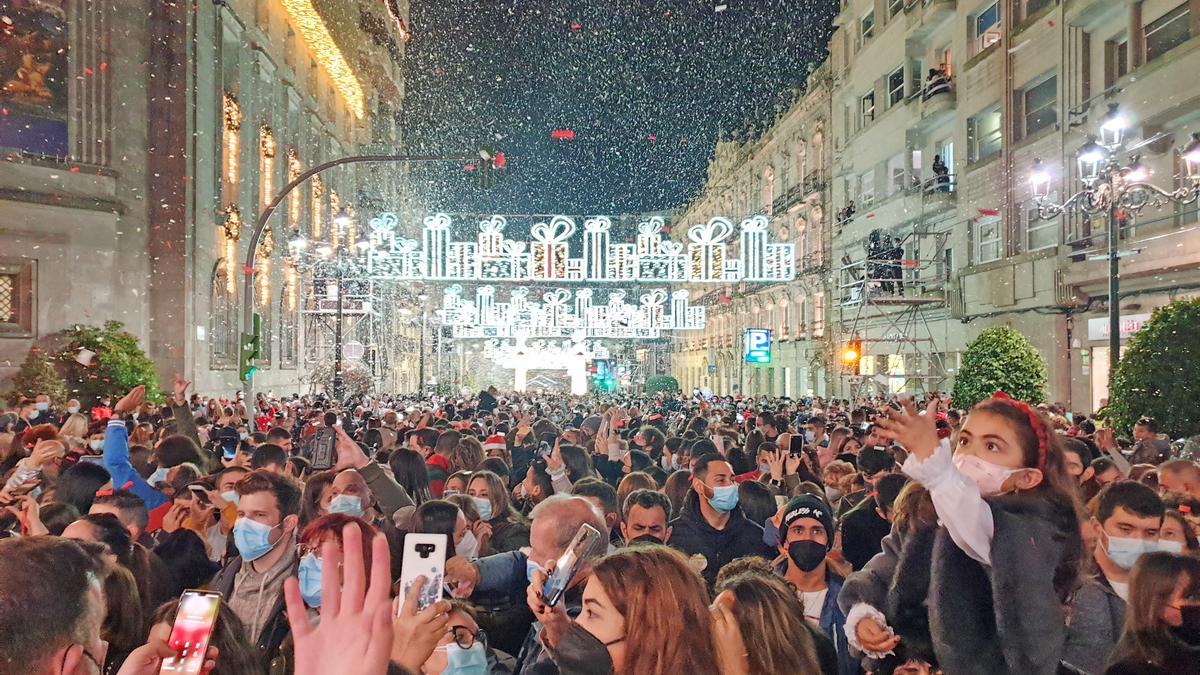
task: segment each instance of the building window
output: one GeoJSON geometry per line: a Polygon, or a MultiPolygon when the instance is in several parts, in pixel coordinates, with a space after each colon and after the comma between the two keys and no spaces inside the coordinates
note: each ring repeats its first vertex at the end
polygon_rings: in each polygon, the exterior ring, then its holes
{"type": "Polygon", "coordinates": [[[861,97],[860,106],[860,127],[864,127],[874,121],[875,115],[875,93],[873,89],[861,97]]]}
{"type": "Polygon", "coordinates": [[[1039,83],[1031,86],[1021,92],[1024,114],[1023,137],[1028,137],[1045,128],[1057,123],[1057,79],[1053,75],[1039,83]]]}
{"type": "Polygon", "coordinates": [[[219,260],[213,271],[210,304],[210,326],[209,330],[210,362],[212,368],[219,369],[232,367],[236,363],[237,351],[237,326],[235,314],[237,305],[234,291],[230,290],[227,266],[219,260]]]}
{"type": "MultiPolygon", "coordinates": [[[[1044,219],[1040,218],[1036,202],[1031,201],[1024,204],[1026,231],[1026,246],[1028,251],[1034,251],[1053,247],[1059,244],[1059,220],[1055,218],[1044,219]]],[[[1051,194],[1048,200],[1052,203],[1058,203],[1057,195],[1051,194]]]]}
{"type": "Polygon", "coordinates": [[[863,42],[872,37],[875,23],[874,10],[872,9],[860,18],[860,34],[863,42]]]}
{"type": "Polygon", "coordinates": [[[888,99],[889,107],[894,106],[899,103],[904,99],[905,78],[903,65],[895,69],[888,77],[888,99]]]}
{"type": "Polygon", "coordinates": [[[1145,27],[1146,62],[1152,61],[1185,42],[1191,37],[1189,25],[1189,4],[1185,2],[1145,27]]]}
{"type": "Polygon", "coordinates": [[[974,224],[975,254],[975,262],[979,264],[999,260],[1001,256],[1001,218],[997,216],[981,216],[976,219],[974,224]]]}
{"type": "Polygon", "coordinates": [[[818,293],[813,295],[813,319],[812,334],[814,338],[822,336],[824,331],[824,314],[825,310],[824,303],[824,293],[818,293]]]}
{"type": "Polygon", "coordinates": [[[888,159],[888,196],[906,190],[906,160],[905,153],[899,153],[888,159]]]}
{"type": "Polygon", "coordinates": [[[1000,4],[998,0],[984,8],[974,16],[972,23],[974,33],[973,38],[978,53],[999,42],[1001,37],[999,30],[1000,14],[1000,4]]]}
{"type": "Polygon", "coordinates": [[[1118,80],[1129,72],[1129,59],[1128,38],[1122,34],[1105,42],[1105,88],[1113,86],[1118,80]]]}
{"type": "Polygon", "coordinates": [[[888,13],[889,17],[893,17],[900,13],[903,8],[904,0],[888,0],[888,13]]]}
{"type": "Polygon", "coordinates": [[[875,175],[874,168],[861,174],[859,195],[860,205],[865,208],[871,205],[875,197],[875,175]]]}
{"type": "Polygon", "coordinates": [[[0,336],[9,337],[32,337],[35,332],[35,261],[23,259],[0,259],[0,336]]]}
{"type": "Polygon", "coordinates": [[[764,206],[765,214],[769,216],[773,214],[773,205],[775,198],[775,177],[773,168],[768,167],[764,170],[763,179],[762,199],[764,206]]]}
{"type": "Polygon", "coordinates": [[[1025,0],[1025,4],[1023,17],[1026,19],[1035,15],[1039,12],[1053,4],[1056,0],[1025,0]]]}
{"type": "Polygon", "coordinates": [[[975,162],[987,159],[999,153],[1001,149],[1002,137],[1002,114],[998,105],[975,114],[968,121],[968,140],[970,161],[975,162]]]}
{"type": "Polygon", "coordinates": [[[795,222],[795,249],[797,257],[798,269],[803,270],[809,266],[809,262],[807,259],[808,252],[807,241],[807,229],[806,222],[802,217],[795,222]]]}

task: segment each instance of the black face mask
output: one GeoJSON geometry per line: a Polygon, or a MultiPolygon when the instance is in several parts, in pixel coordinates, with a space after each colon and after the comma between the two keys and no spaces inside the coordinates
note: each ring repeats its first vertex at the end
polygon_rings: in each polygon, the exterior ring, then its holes
{"type": "Polygon", "coordinates": [[[628,541],[627,546],[652,545],[661,545],[665,543],[664,540],[652,534],[645,534],[628,541]]]}
{"type": "Polygon", "coordinates": [[[792,562],[800,569],[805,572],[810,572],[817,568],[827,555],[827,545],[811,540],[791,542],[788,546],[788,555],[792,562]]]}
{"type": "Polygon", "coordinates": [[[610,675],[613,670],[613,663],[607,647],[620,642],[626,638],[621,638],[605,644],[573,620],[558,640],[554,647],[548,650],[552,659],[562,675],[610,675]]]}

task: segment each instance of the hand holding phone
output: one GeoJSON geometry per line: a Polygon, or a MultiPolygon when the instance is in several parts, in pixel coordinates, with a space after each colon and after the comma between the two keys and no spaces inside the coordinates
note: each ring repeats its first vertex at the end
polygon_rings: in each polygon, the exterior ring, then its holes
{"type": "Polygon", "coordinates": [[[600,554],[602,536],[598,530],[585,523],[580,528],[562,555],[557,559],[542,590],[541,595],[547,607],[553,608],[561,599],[573,579],[583,564],[600,554]]]}
{"type": "Polygon", "coordinates": [[[432,534],[410,533],[405,536],[400,583],[400,597],[407,597],[411,588],[421,580],[423,587],[417,599],[417,612],[421,611],[441,599],[448,545],[448,537],[443,534],[432,534]]]}
{"type": "Polygon", "coordinates": [[[201,590],[185,590],[180,599],[177,614],[167,645],[174,651],[174,655],[163,659],[158,672],[191,675],[198,675],[203,667],[221,600],[220,593],[201,590]]]}

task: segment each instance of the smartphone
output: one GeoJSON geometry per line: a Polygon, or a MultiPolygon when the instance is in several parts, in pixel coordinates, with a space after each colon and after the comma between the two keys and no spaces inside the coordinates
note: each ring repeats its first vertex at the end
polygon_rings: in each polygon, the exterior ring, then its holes
{"type": "Polygon", "coordinates": [[[314,446],[312,451],[311,462],[311,466],[314,471],[324,471],[332,468],[336,462],[336,445],[337,439],[335,435],[318,431],[318,436],[313,442],[314,446]]]}
{"type": "Polygon", "coordinates": [[[79,462],[84,462],[98,464],[103,465],[103,456],[99,455],[85,455],[79,457],[79,462]]]}
{"type": "Polygon", "coordinates": [[[190,589],[184,591],[180,599],[176,618],[168,642],[169,646],[176,651],[175,655],[164,659],[160,667],[159,673],[178,673],[190,675],[198,675],[203,665],[222,597],[220,593],[210,591],[190,589]]]}
{"type": "Polygon", "coordinates": [[[797,435],[790,436],[789,443],[789,455],[792,457],[802,456],[803,449],[805,440],[803,435],[797,435]]]}
{"type": "Polygon", "coordinates": [[[210,504],[209,498],[206,490],[201,485],[189,485],[188,489],[192,494],[195,500],[205,506],[210,504]]]}
{"type": "Polygon", "coordinates": [[[598,530],[585,523],[580,528],[563,554],[559,557],[551,574],[543,587],[542,596],[548,606],[553,607],[562,597],[581,564],[600,554],[603,549],[601,545],[603,537],[598,530]]]}
{"type": "Polygon", "coordinates": [[[425,576],[425,582],[418,599],[418,611],[423,610],[440,599],[443,584],[448,538],[446,534],[430,534],[410,533],[405,535],[400,582],[400,597],[405,598],[418,577],[425,576]]]}

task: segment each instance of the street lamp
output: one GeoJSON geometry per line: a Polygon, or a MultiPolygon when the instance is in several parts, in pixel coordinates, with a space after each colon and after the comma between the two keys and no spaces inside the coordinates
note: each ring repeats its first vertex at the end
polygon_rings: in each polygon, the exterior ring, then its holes
{"type": "Polygon", "coordinates": [[[1161,207],[1169,203],[1192,204],[1200,197],[1200,133],[1196,134],[1182,152],[1184,172],[1190,183],[1173,190],[1164,189],[1148,182],[1149,173],[1136,155],[1125,165],[1119,160],[1129,123],[1116,104],[1111,104],[1100,126],[1100,138],[1092,137],[1078,150],[1076,159],[1083,188],[1060,204],[1050,203],[1050,178],[1040,159],[1035,161],[1030,179],[1037,206],[1037,218],[1049,219],[1071,212],[1087,216],[1103,214],[1107,215],[1109,332],[1109,385],[1111,389],[1120,351],[1120,307],[1119,260],[1120,221],[1131,215],[1137,215],[1147,206],[1161,207]]]}
{"type": "Polygon", "coordinates": [[[333,221],[339,228],[344,229],[350,225],[352,221],[352,218],[347,209],[343,206],[335,216],[334,215],[333,221]]]}

